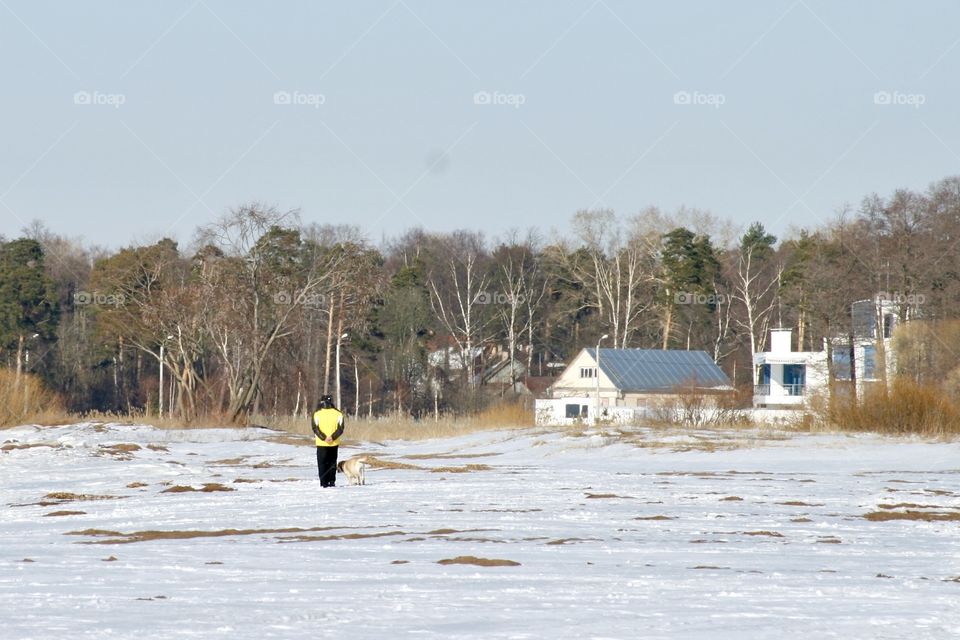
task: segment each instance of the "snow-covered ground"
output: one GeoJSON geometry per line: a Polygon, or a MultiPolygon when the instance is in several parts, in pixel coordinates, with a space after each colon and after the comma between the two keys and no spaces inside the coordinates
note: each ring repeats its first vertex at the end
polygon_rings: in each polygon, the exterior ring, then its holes
{"type": "Polygon", "coordinates": [[[391,465],[367,472],[368,486],[348,486],[341,474],[336,489],[320,490],[312,447],[288,443],[266,429],[168,431],[139,426],[83,424],[56,428],[23,427],[0,432],[0,606],[3,638],[406,638],[864,638],[958,638],[960,629],[960,445],[871,437],[794,435],[737,442],[741,435],[634,430],[622,437],[527,430],[482,433],[431,441],[378,443],[341,449],[341,458],[366,451],[391,465]]]}

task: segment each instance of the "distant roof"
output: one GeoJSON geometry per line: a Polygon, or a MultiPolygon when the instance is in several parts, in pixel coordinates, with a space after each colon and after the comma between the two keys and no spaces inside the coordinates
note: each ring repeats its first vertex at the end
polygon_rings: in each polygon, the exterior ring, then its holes
{"type": "Polygon", "coordinates": [[[523,379],[523,383],[530,392],[535,395],[543,395],[552,383],[556,382],[557,378],[549,376],[525,376],[523,379]]]}
{"type": "MultiPolygon", "coordinates": [[[[620,390],[630,392],[644,392],[668,390],[692,384],[699,388],[727,387],[731,385],[730,380],[705,351],[699,351],[600,348],[600,368],[620,390]]],[[[588,354],[595,359],[596,348],[587,348],[588,354]]]]}

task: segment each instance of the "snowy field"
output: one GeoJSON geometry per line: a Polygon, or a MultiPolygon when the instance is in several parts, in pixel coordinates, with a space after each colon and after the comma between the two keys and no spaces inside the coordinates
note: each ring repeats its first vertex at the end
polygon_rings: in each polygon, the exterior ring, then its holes
{"type": "Polygon", "coordinates": [[[336,489],[320,490],[313,449],[264,429],[168,431],[139,426],[85,424],[54,428],[23,427],[0,432],[0,607],[3,638],[440,638],[804,638],[960,638],[960,444],[842,436],[677,433],[636,429],[623,437],[530,430],[480,433],[451,439],[341,447],[341,459],[360,452],[376,455],[386,466],[368,471],[368,486],[348,486],[341,474],[336,489]]]}

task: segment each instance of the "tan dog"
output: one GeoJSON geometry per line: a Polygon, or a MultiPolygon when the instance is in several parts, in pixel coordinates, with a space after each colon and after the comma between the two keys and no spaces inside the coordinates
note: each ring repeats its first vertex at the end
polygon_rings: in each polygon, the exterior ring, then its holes
{"type": "Polygon", "coordinates": [[[365,485],[365,468],[370,465],[367,456],[362,455],[338,462],[337,466],[337,470],[345,474],[348,478],[349,484],[365,485]]]}

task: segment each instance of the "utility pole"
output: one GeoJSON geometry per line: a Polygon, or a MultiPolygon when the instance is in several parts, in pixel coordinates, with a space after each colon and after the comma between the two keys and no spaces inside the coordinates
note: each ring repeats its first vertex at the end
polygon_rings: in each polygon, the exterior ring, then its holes
{"type": "Polygon", "coordinates": [[[604,340],[608,338],[608,334],[603,334],[598,340],[596,350],[596,363],[597,365],[595,377],[596,391],[596,410],[594,423],[599,425],[600,419],[600,343],[604,340]]]}

